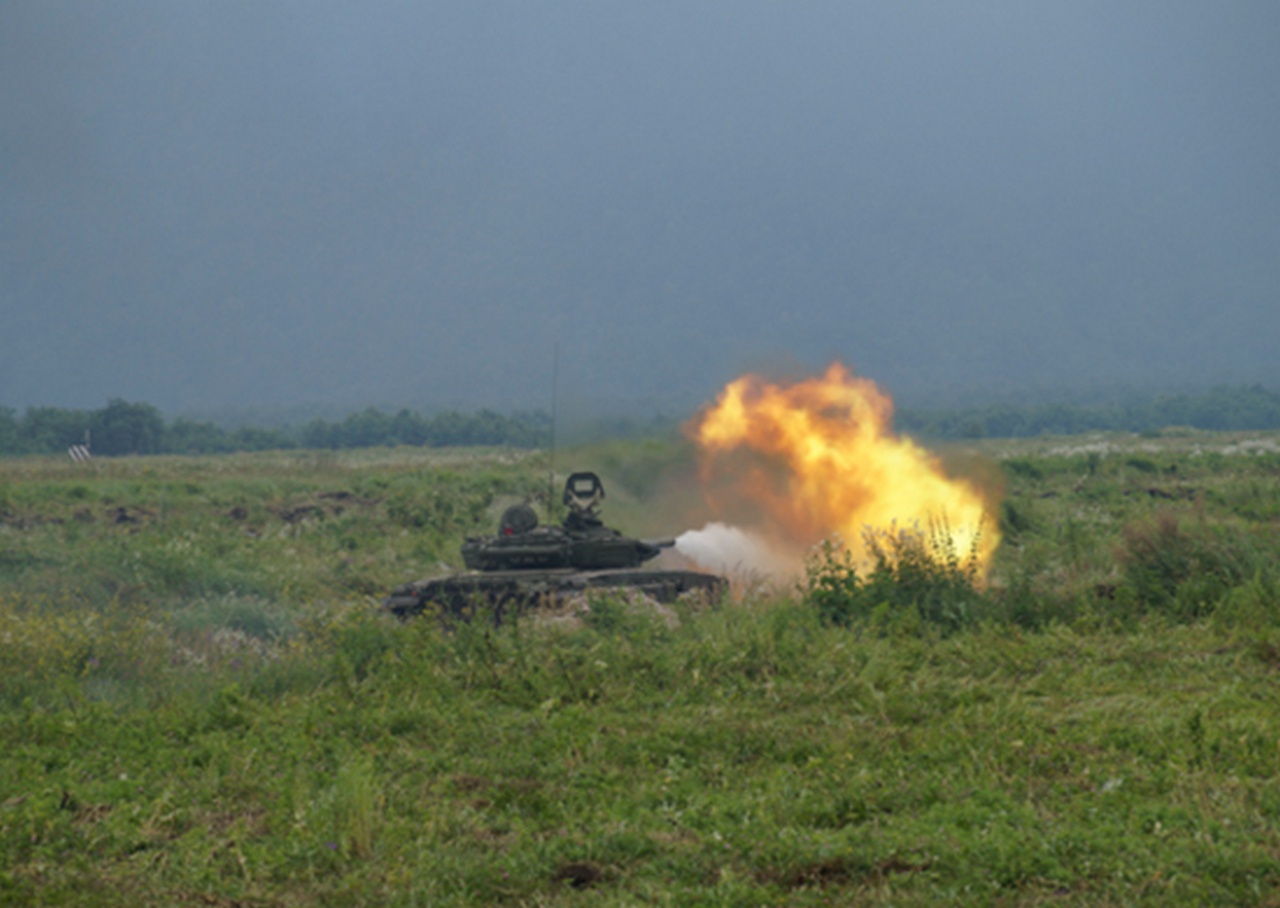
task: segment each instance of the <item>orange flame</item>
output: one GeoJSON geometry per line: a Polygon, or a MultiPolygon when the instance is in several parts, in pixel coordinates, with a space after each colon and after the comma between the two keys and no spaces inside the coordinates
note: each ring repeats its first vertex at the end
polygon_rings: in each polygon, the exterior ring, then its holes
{"type": "Polygon", "coordinates": [[[713,506],[737,522],[762,523],[768,535],[797,552],[837,533],[856,558],[865,563],[868,557],[864,547],[866,532],[926,532],[932,527],[943,528],[960,559],[974,558],[980,577],[985,579],[999,541],[998,527],[990,516],[984,494],[968,480],[947,477],[935,455],[891,431],[892,400],[871,381],[854,375],[836,362],[821,376],[789,385],[776,385],[750,374],[729,383],[716,401],[685,428],[701,449],[703,483],[713,506]]]}

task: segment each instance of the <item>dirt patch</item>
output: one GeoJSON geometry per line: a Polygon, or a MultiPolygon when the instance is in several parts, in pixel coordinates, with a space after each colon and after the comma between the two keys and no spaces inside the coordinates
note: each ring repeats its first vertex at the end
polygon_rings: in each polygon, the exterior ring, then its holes
{"type": "Polygon", "coordinates": [[[552,878],[554,882],[566,884],[575,889],[584,889],[589,888],[603,881],[605,875],[603,868],[593,862],[587,861],[576,861],[563,864],[558,868],[552,878]]]}
{"type": "Polygon", "coordinates": [[[324,509],[316,505],[303,504],[298,506],[281,508],[276,511],[277,516],[285,522],[290,524],[294,524],[310,517],[324,517],[324,509]]]}
{"type": "Polygon", "coordinates": [[[117,525],[138,525],[153,521],[157,515],[151,510],[138,506],[131,507],[122,505],[108,510],[108,520],[117,525]]]}
{"type": "Polygon", "coordinates": [[[258,908],[269,903],[263,901],[238,899],[207,893],[175,893],[176,904],[185,905],[214,906],[214,908],[258,908]]]}
{"type": "Polygon", "coordinates": [[[84,805],[77,810],[74,822],[80,825],[93,825],[105,819],[112,811],[114,805],[103,803],[84,805]]]}
{"type": "Polygon", "coordinates": [[[254,838],[266,835],[269,831],[266,808],[255,807],[242,811],[217,812],[205,816],[201,821],[214,835],[223,835],[239,828],[247,838],[254,838]]]}
{"type": "Polygon", "coordinates": [[[491,783],[487,780],[473,775],[461,774],[452,779],[453,785],[459,792],[466,793],[470,793],[482,791],[488,788],[491,783]]]}
{"type": "Polygon", "coordinates": [[[322,520],[328,516],[337,516],[343,514],[348,508],[367,508],[376,504],[375,500],[362,498],[349,491],[337,491],[316,493],[314,500],[282,504],[272,507],[271,511],[284,522],[294,524],[311,519],[322,520]]]}
{"type": "Polygon", "coordinates": [[[851,858],[833,858],[818,862],[787,868],[765,868],[755,874],[758,881],[781,886],[787,889],[818,888],[879,881],[891,875],[925,871],[929,865],[924,862],[913,862],[894,857],[870,864],[851,858]]]}

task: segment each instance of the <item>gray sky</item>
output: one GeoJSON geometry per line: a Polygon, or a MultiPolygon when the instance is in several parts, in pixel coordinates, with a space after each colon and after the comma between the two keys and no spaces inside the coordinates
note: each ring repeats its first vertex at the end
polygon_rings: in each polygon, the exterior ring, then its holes
{"type": "Polygon", "coordinates": [[[0,406],[101,406],[109,396],[151,402],[170,412],[287,405],[546,406],[554,347],[570,395],[695,403],[747,367],[814,369],[837,357],[909,402],[1078,393],[1096,389],[1185,390],[1227,381],[1280,385],[1280,4],[1216,2],[595,2],[79,2],[0,0],[0,406]]]}

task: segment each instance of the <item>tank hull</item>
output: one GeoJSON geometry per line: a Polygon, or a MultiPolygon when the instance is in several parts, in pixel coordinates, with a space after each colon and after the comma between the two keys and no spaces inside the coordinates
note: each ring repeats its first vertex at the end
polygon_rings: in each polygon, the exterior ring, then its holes
{"type": "Polygon", "coordinates": [[[421,580],[396,588],[383,602],[384,609],[403,619],[426,613],[441,617],[469,619],[481,613],[497,623],[535,608],[554,608],[564,599],[581,595],[591,590],[625,590],[639,592],[661,603],[669,603],[688,593],[697,593],[710,600],[719,599],[729,587],[724,577],[687,570],[646,570],[630,568],[588,570],[562,569],[538,570],[472,571],[421,580]]]}

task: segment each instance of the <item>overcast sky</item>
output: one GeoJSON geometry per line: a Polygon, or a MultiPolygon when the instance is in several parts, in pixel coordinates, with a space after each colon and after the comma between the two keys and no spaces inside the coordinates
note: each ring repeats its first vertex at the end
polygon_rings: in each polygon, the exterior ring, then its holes
{"type": "Polygon", "coordinates": [[[1070,395],[1092,390],[1189,390],[1224,382],[1280,386],[1280,3],[1184,2],[585,2],[79,2],[0,0],[0,406],[102,406],[110,396],[153,403],[170,413],[271,406],[546,406],[555,347],[565,393],[611,400],[700,401],[745,368],[817,369],[837,357],[907,401],[1070,395]]]}

